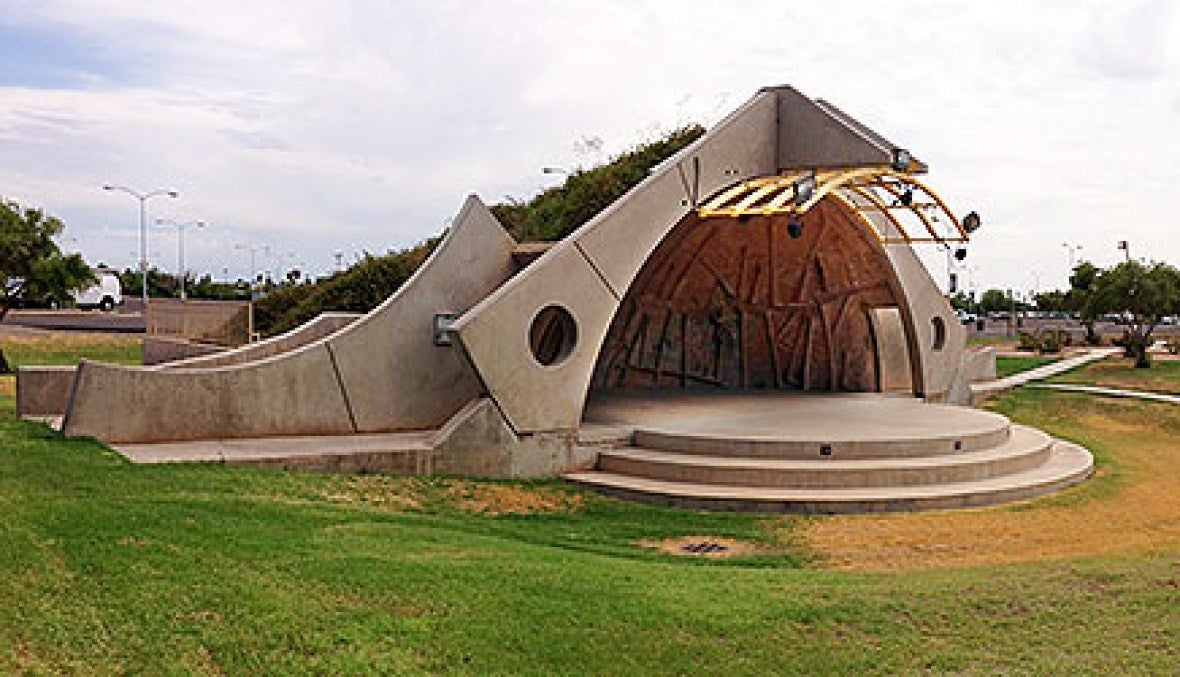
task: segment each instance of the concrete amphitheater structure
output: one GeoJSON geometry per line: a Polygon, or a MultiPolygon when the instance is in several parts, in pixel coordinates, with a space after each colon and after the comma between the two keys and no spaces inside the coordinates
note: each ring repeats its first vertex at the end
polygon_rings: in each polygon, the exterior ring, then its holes
{"type": "Polygon", "coordinates": [[[986,357],[966,351],[963,327],[913,251],[924,243],[946,247],[966,243],[970,230],[922,180],[925,165],[830,104],[811,100],[790,87],[767,87],[580,229],[552,245],[518,245],[477,197],[469,197],[435,251],[404,286],[374,311],[318,339],[291,349],[149,369],[83,362],[61,427],[68,436],[97,436],[138,461],[209,460],[290,467],[522,477],[560,475],[620,495],[687,506],[822,512],[954,507],[1017,499],[1058,489],[1086,478],[1093,464],[1086,451],[967,406],[970,383],[988,370],[986,357]]]}

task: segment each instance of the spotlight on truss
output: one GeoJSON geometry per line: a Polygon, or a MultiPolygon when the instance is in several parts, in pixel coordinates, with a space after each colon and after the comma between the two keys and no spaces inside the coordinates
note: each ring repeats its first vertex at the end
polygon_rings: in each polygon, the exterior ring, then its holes
{"type": "Polygon", "coordinates": [[[968,233],[972,233],[979,229],[981,225],[981,219],[978,213],[974,211],[972,211],[963,218],[962,223],[964,230],[968,233]]]}

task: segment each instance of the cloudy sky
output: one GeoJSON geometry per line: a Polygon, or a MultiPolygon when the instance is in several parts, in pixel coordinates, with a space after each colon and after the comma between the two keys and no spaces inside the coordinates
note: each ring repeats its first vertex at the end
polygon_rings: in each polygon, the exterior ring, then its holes
{"type": "MultiPolygon", "coordinates": [[[[1172,1],[1080,2],[736,2],[354,1],[169,2],[4,0],[0,20],[0,196],[43,207],[67,222],[65,247],[122,268],[135,261],[137,210],[131,197],[101,191],[103,183],[180,190],[181,199],[151,201],[152,217],[209,222],[187,238],[190,269],[246,276],[253,246],[261,269],[300,264],[314,272],[331,268],[334,253],[384,252],[434,235],[470,192],[489,202],[530,195],[559,178],[541,174],[542,166],[582,167],[686,122],[712,123],[765,85],[791,83],[812,97],[829,99],[930,164],[930,180],[959,212],[977,209],[986,220],[968,256],[968,275],[979,288],[1063,285],[1069,243],[1100,265],[1117,261],[1116,240],[1130,240],[1133,254],[1180,263],[1179,219],[1172,210],[1180,180],[1180,13],[1172,1]],[[598,153],[584,139],[602,139],[598,153]]],[[[175,269],[175,234],[152,230],[152,263],[175,269]]],[[[933,256],[936,278],[945,277],[942,258],[933,256]]]]}

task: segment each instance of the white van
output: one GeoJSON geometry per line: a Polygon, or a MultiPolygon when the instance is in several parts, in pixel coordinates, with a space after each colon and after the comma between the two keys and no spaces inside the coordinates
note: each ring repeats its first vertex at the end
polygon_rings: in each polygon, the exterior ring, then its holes
{"type": "Polygon", "coordinates": [[[99,282],[88,288],[73,292],[73,297],[77,306],[81,308],[99,308],[105,311],[110,311],[117,305],[121,305],[123,301],[121,286],[118,276],[113,270],[99,269],[94,272],[99,282]]]}

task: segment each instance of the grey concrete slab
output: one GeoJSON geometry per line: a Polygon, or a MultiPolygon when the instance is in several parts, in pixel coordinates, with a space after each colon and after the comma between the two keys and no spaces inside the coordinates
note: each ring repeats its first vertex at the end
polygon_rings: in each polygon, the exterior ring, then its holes
{"type": "Polygon", "coordinates": [[[1122,348],[1093,348],[1084,354],[1060,360],[1056,362],[992,381],[970,384],[972,403],[977,403],[989,397],[1030,382],[1039,380],[1063,373],[1087,364],[1121,352],[1122,348]]]}
{"type": "Polygon", "coordinates": [[[416,432],[321,436],[297,436],[242,439],[215,439],[181,442],[166,442],[149,444],[117,443],[110,446],[134,463],[147,464],[195,462],[242,463],[269,460],[295,460],[301,457],[334,456],[381,453],[398,453],[430,450],[430,431],[416,432]]]}
{"type": "Polygon", "coordinates": [[[1110,388],[1077,384],[1064,384],[1032,383],[1029,387],[1095,394],[1104,396],[1136,399],[1173,404],[1180,404],[1180,396],[1161,393],[1110,388]]]}

